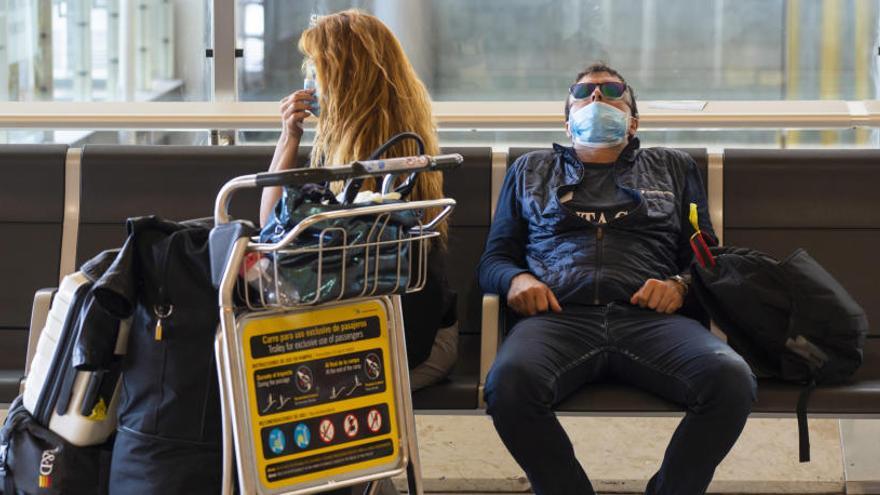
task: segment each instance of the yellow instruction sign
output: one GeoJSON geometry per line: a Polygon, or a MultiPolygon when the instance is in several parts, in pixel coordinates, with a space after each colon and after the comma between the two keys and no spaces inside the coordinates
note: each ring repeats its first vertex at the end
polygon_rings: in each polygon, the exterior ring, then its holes
{"type": "Polygon", "coordinates": [[[390,464],[399,458],[399,440],[386,306],[377,299],[325,309],[256,318],[245,322],[242,330],[250,423],[259,478],[267,489],[276,489],[324,478],[336,479],[347,473],[390,464]]]}

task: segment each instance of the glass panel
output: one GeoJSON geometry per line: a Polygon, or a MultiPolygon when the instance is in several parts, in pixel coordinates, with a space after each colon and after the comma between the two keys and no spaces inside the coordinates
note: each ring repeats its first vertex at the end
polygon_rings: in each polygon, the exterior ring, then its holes
{"type": "MultiPolygon", "coordinates": [[[[782,131],[770,129],[674,130],[639,130],[638,135],[643,147],[658,146],[680,148],[688,147],[721,149],[726,148],[765,148],[770,149],[793,148],[877,148],[880,141],[880,130],[872,129],[817,130],[803,131],[782,131]]],[[[490,146],[501,148],[522,147],[549,147],[554,143],[570,146],[570,142],[562,129],[558,130],[481,130],[477,131],[449,130],[440,130],[440,144],[445,147],[490,146]]],[[[241,145],[275,145],[281,131],[240,131],[236,142],[241,145]]],[[[307,129],[302,138],[302,146],[310,146],[314,138],[314,132],[307,129]]]]}
{"type": "Polygon", "coordinates": [[[297,47],[300,34],[306,29],[313,14],[326,14],[350,8],[358,8],[372,13],[375,0],[237,0],[238,47],[244,47],[244,61],[239,65],[238,76],[239,99],[243,101],[275,101],[302,87],[303,82],[302,65],[302,56],[297,47]]]}
{"type": "Polygon", "coordinates": [[[136,0],[4,0],[0,7],[0,101],[56,100],[61,101],[95,101],[208,100],[210,79],[205,58],[210,19],[206,1],[136,0]],[[186,28],[185,32],[175,32],[175,26],[179,29],[186,28]]]}
{"type": "MultiPolygon", "coordinates": [[[[383,19],[396,33],[435,100],[562,100],[577,71],[590,61],[603,60],[620,70],[643,99],[876,99],[876,43],[878,31],[878,2],[874,0],[663,0],[404,0],[334,1],[238,0],[240,12],[260,6],[263,15],[239,16],[239,36],[262,38],[264,65],[246,63],[239,86],[242,100],[277,100],[302,84],[301,57],[295,46],[312,13],[324,14],[353,6],[368,10],[383,19]],[[250,24],[262,17],[263,33],[250,24]]],[[[246,56],[258,57],[253,48],[246,56]]]]}

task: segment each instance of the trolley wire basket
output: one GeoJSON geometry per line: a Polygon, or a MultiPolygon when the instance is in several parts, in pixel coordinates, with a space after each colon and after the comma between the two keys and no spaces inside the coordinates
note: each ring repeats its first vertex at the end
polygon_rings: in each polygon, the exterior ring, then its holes
{"type": "MultiPolygon", "coordinates": [[[[236,290],[238,298],[250,310],[293,308],[355,298],[402,294],[421,290],[426,283],[428,252],[432,239],[439,236],[436,226],[452,212],[456,202],[448,197],[435,200],[378,202],[329,205],[304,202],[293,215],[294,227],[273,237],[277,242],[262,242],[256,236],[249,242],[244,260],[240,267],[236,290]],[[424,222],[425,210],[440,210],[430,222],[424,222]]],[[[420,156],[355,162],[347,166],[294,170],[272,174],[239,177],[226,184],[220,193],[215,216],[218,224],[229,222],[225,207],[233,191],[246,187],[264,187],[283,183],[288,185],[323,180],[384,175],[383,191],[391,181],[387,179],[396,175],[446,169],[459,165],[463,157],[456,155],[420,156]]]]}
{"type": "Polygon", "coordinates": [[[239,277],[238,294],[250,310],[282,308],[316,304],[345,299],[408,293],[421,290],[426,282],[429,241],[440,234],[422,221],[419,212],[430,207],[444,207],[440,220],[447,215],[453,205],[444,200],[433,201],[379,204],[319,213],[307,217],[291,232],[290,239],[277,244],[251,243],[239,277]]]}

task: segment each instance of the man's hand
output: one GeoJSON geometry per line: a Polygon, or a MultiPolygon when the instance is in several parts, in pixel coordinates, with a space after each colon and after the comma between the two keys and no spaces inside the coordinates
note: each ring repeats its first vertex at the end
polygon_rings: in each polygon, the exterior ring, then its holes
{"type": "Polygon", "coordinates": [[[516,312],[522,315],[531,316],[551,310],[555,312],[561,312],[562,309],[552,291],[548,286],[541,282],[530,273],[521,273],[513,278],[507,296],[507,304],[516,312]]]}
{"type": "Polygon", "coordinates": [[[315,89],[301,89],[285,97],[281,100],[280,109],[282,120],[282,134],[287,137],[298,141],[302,135],[303,131],[303,120],[311,114],[308,109],[311,102],[315,100],[314,93],[315,89]]]}
{"type": "Polygon", "coordinates": [[[672,314],[680,308],[684,301],[684,289],[678,282],[671,280],[648,279],[640,289],[634,293],[630,301],[632,305],[638,304],[642,309],[646,307],[655,310],[660,313],[672,314]]]}

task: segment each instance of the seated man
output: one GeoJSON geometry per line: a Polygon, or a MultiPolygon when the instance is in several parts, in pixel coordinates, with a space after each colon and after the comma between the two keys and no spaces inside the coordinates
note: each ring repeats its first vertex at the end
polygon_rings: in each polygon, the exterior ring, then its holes
{"type": "Polygon", "coordinates": [[[637,109],[634,92],[618,72],[603,64],[592,65],[578,75],[565,104],[566,129],[574,147],[555,145],[552,150],[531,152],[516,160],[506,176],[478,274],[483,291],[504,295],[510,308],[522,316],[503,343],[488,377],[484,398],[501,439],[527,475],[536,494],[582,495],[595,492],[552,408],[584,384],[606,378],[628,383],[684,406],[688,411],[671,439],[659,470],[648,483],[647,494],[692,495],[705,493],[716,468],[740,435],[756,395],[756,381],[745,361],[698,322],[678,314],[688,290],[685,274],[692,256],[688,240],[694,231],[688,221],[689,204],[697,203],[702,232],[713,235],[700,176],[691,157],[679,151],[661,148],[639,149],[637,109]]]}

